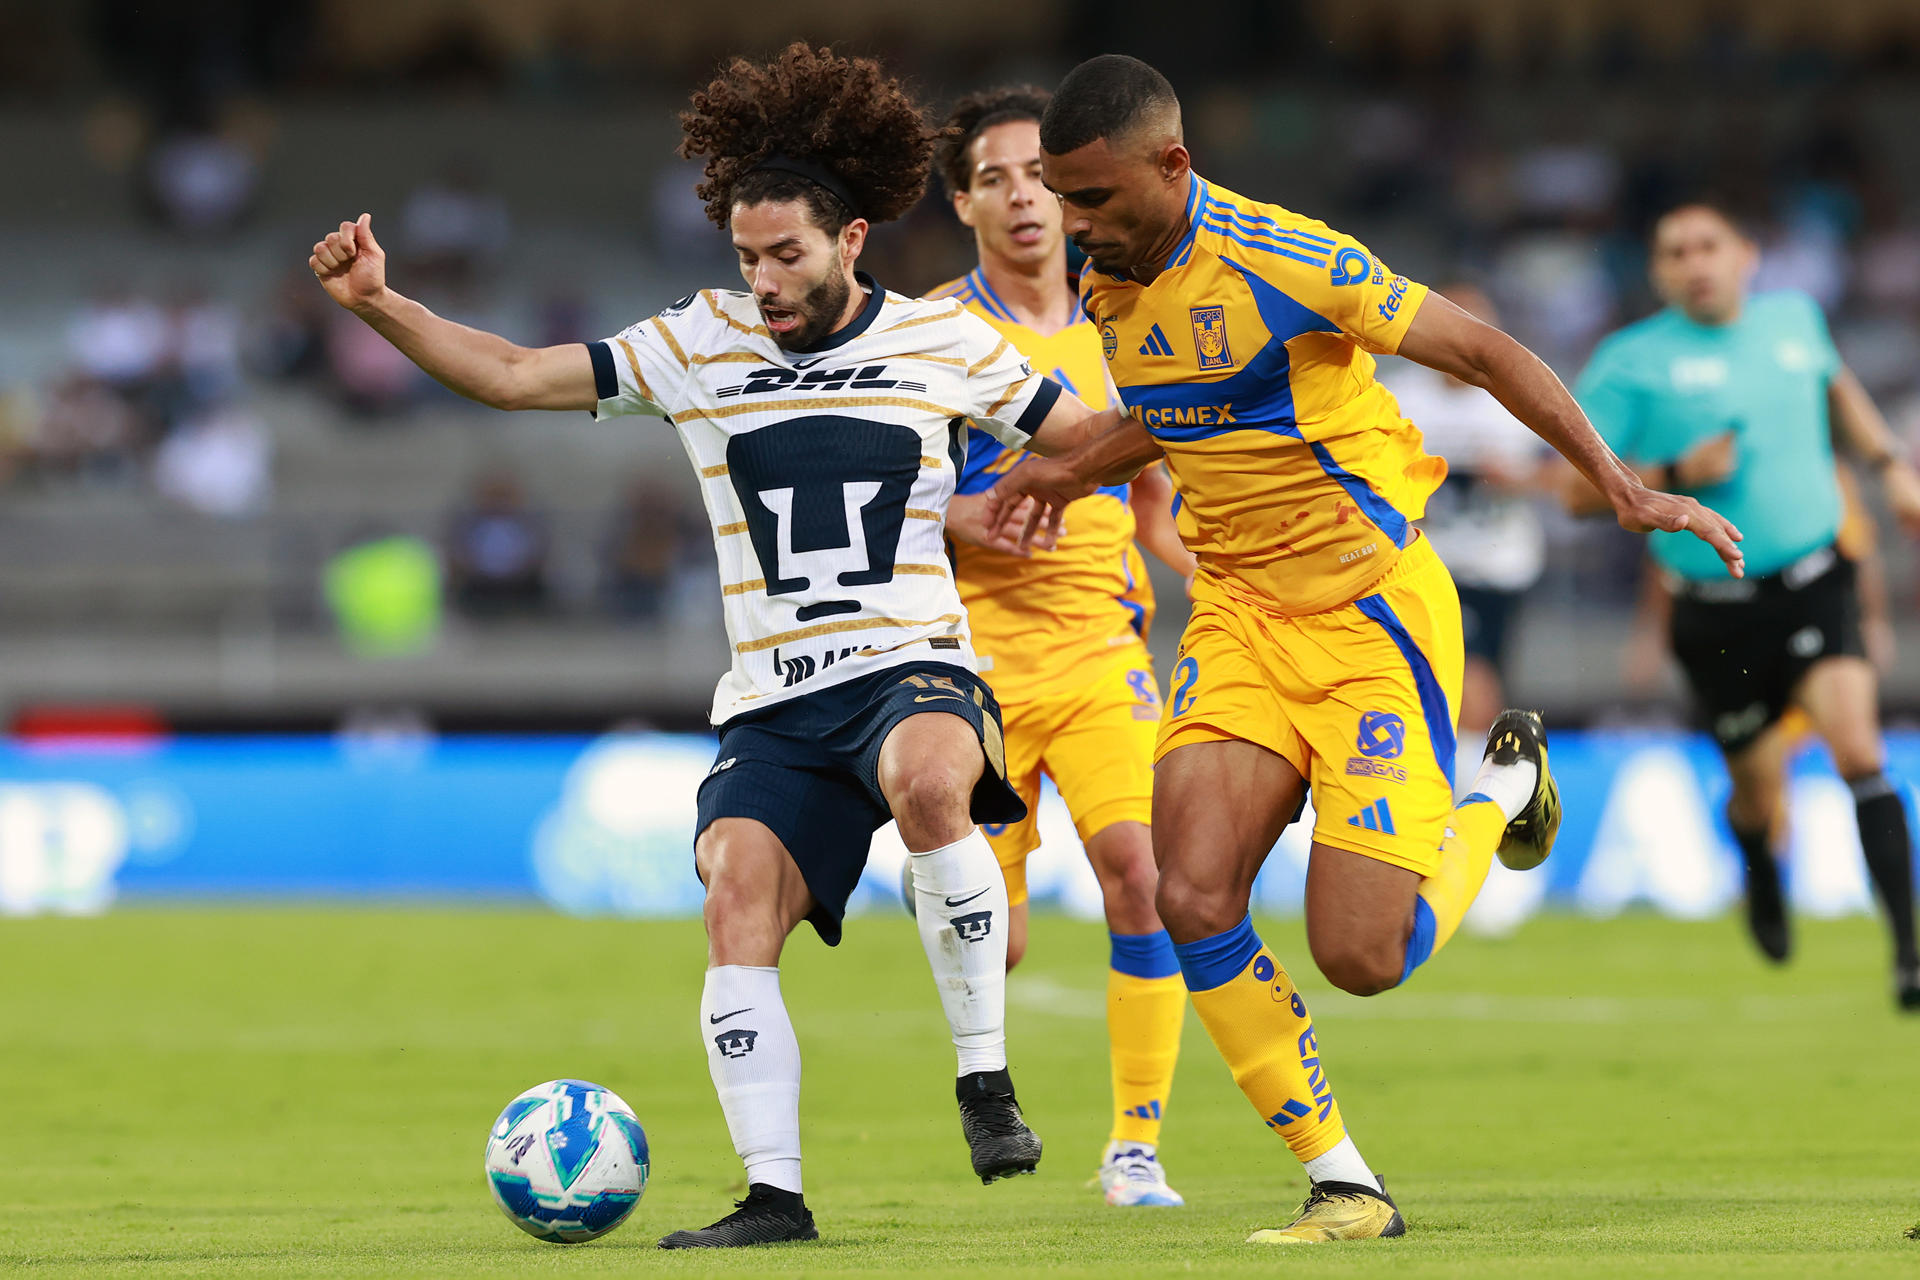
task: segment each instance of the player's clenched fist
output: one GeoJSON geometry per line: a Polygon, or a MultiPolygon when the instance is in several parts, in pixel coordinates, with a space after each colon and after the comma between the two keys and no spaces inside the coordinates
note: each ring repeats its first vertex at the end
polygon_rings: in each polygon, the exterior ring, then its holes
{"type": "Polygon", "coordinates": [[[385,256],[370,228],[370,214],[363,213],[356,222],[342,222],[338,229],[313,246],[309,265],[331,298],[344,307],[356,310],[374,301],[385,290],[385,256]]]}

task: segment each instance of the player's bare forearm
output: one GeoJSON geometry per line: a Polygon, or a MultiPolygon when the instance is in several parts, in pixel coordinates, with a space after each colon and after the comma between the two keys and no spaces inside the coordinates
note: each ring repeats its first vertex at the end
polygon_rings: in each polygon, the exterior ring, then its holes
{"type": "Polygon", "coordinates": [[[1665,493],[1651,487],[1606,445],[1563,384],[1538,357],[1504,332],[1473,317],[1438,294],[1428,294],[1399,346],[1400,355],[1486,390],[1518,420],[1555,448],[1609,505],[1624,528],[1634,531],[1689,531],[1714,547],[1734,577],[1744,575],[1743,558],[1737,546],[1742,536],[1730,522],[1691,498],[1665,493]]]}
{"type": "Polygon", "coordinates": [[[1172,512],[1173,486],[1163,466],[1151,465],[1133,481],[1130,496],[1136,524],[1136,542],[1184,578],[1190,578],[1198,567],[1197,559],[1180,538],[1172,512]]]}
{"type": "Polygon", "coordinates": [[[1028,497],[1034,502],[1020,542],[1023,548],[1029,545],[1035,531],[1047,525],[1058,526],[1066,506],[1104,486],[1128,482],[1163,451],[1141,424],[1109,410],[1094,417],[1118,424],[1059,456],[1031,459],[1004,475],[988,493],[988,517],[995,525],[1007,519],[1011,510],[1028,497]]]}
{"type": "Polygon", "coordinates": [[[428,374],[461,395],[500,409],[592,409],[598,404],[592,362],[584,344],[526,349],[495,335],[441,318],[419,303],[386,286],[384,253],[372,232],[370,215],[363,214],[357,222],[343,222],[314,246],[308,265],[331,298],[361,318],[428,374]]]}
{"type": "Polygon", "coordinates": [[[1866,390],[1850,368],[1843,367],[1829,383],[1828,393],[1830,416],[1839,436],[1847,449],[1871,470],[1877,471],[1894,462],[1904,459],[1905,451],[1866,390]]]}

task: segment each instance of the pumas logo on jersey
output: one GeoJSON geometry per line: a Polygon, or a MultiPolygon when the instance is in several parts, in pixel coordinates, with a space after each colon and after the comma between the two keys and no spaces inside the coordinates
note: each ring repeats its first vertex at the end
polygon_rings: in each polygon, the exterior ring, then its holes
{"type": "Polygon", "coordinates": [[[1190,319],[1195,341],[1199,369],[1204,370],[1228,368],[1234,363],[1226,330],[1224,306],[1215,305],[1190,308],[1190,319]]]}
{"type": "Polygon", "coordinates": [[[715,389],[720,399],[780,392],[819,392],[848,390],[898,390],[924,393],[928,389],[925,383],[884,377],[886,365],[879,364],[828,369],[814,368],[805,372],[769,366],[752,371],[745,382],[715,389]]]}

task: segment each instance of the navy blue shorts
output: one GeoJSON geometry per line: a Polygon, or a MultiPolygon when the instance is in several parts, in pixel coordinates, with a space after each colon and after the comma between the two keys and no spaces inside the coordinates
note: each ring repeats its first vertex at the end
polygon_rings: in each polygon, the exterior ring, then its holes
{"type": "Polygon", "coordinates": [[[763,822],[782,841],[804,878],[817,905],[808,918],[827,946],[838,944],[846,905],[866,863],[873,832],[893,819],[878,781],[879,755],[887,735],[902,719],[925,712],[948,712],[969,721],[980,739],[987,766],[971,797],[972,820],[985,824],[1023,821],[1027,807],[1007,781],[1000,712],[992,691],[975,675],[951,664],[924,661],[903,664],[731,719],[721,726],[718,759],[699,789],[696,837],[718,818],[739,817],[763,822]]]}

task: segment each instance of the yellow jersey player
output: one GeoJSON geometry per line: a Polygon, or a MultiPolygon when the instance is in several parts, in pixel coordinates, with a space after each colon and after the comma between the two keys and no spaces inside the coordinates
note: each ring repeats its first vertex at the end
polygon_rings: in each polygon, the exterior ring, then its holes
{"type": "MultiPolygon", "coordinates": [[[[1196,566],[1172,525],[1170,485],[1158,467],[1128,485],[1112,485],[1071,505],[1056,545],[1024,554],[984,525],[985,492],[1029,455],[970,428],[965,466],[948,513],[960,591],[981,669],[1001,702],[1010,779],[1029,806],[1023,821],[984,827],[1007,879],[1010,910],[1008,967],[1024,955],[1027,937],[1026,860],[1039,843],[1035,814],[1043,771],[1064,797],[1101,887],[1111,937],[1108,1012],[1114,1121],[1099,1173],[1108,1204],[1127,1207],[1180,1205],[1156,1155],[1187,1003],[1172,945],[1152,905],[1157,879],[1149,830],[1153,745],[1161,710],[1160,691],[1144,639],[1154,603],[1135,537],[1183,576],[1196,566]]],[[[1042,89],[1014,87],[973,94],[954,105],[936,161],[958,216],[974,233],[980,264],[928,297],[957,299],[992,326],[1031,363],[1095,408],[1107,407],[1107,380],[1096,330],[1081,311],[1069,281],[1059,205],[1040,180],[1039,122],[1049,97],[1042,89]]]]}
{"type": "Polygon", "coordinates": [[[1452,935],[1498,851],[1508,866],[1533,867],[1548,854],[1560,815],[1539,719],[1529,712],[1502,713],[1469,794],[1455,807],[1451,777],[1463,657],[1459,602],[1446,570],[1412,525],[1446,471],[1374,376],[1373,352],[1396,352],[1485,389],[1590,477],[1628,528],[1695,531],[1739,573],[1738,531],[1692,500],[1651,491],[1609,451],[1551,371],[1511,338],[1392,271],[1355,241],[1312,219],[1231,193],[1193,173],[1173,89],[1147,64],[1107,55],[1078,66],[1059,87],[1041,123],[1044,180],[1062,199],[1065,232],[1091,257],[1081,288],[1128,418],[1060,459],[1037,459],[1000,479],[990,497],[989,516],[1035,497],[1034,520],[1165,455],[1182,500],[1178,528],[1201,562],[1157,747],[1152,828],[1160,874],[1157,902],[1198,1014],[1257,1112],[1304,1164],[1313,1188],[1293,1221],[1250,1238],[1280,1244],[1399,1235],[1406,1226],[1346,1130],[1305,1002],[1246,914],[1253,877],[1311,786],[1317,815],[1304,901],[1309,945],[1322,972],[1341,989],[1367,996],[1401,984],[1452,935]]]}

